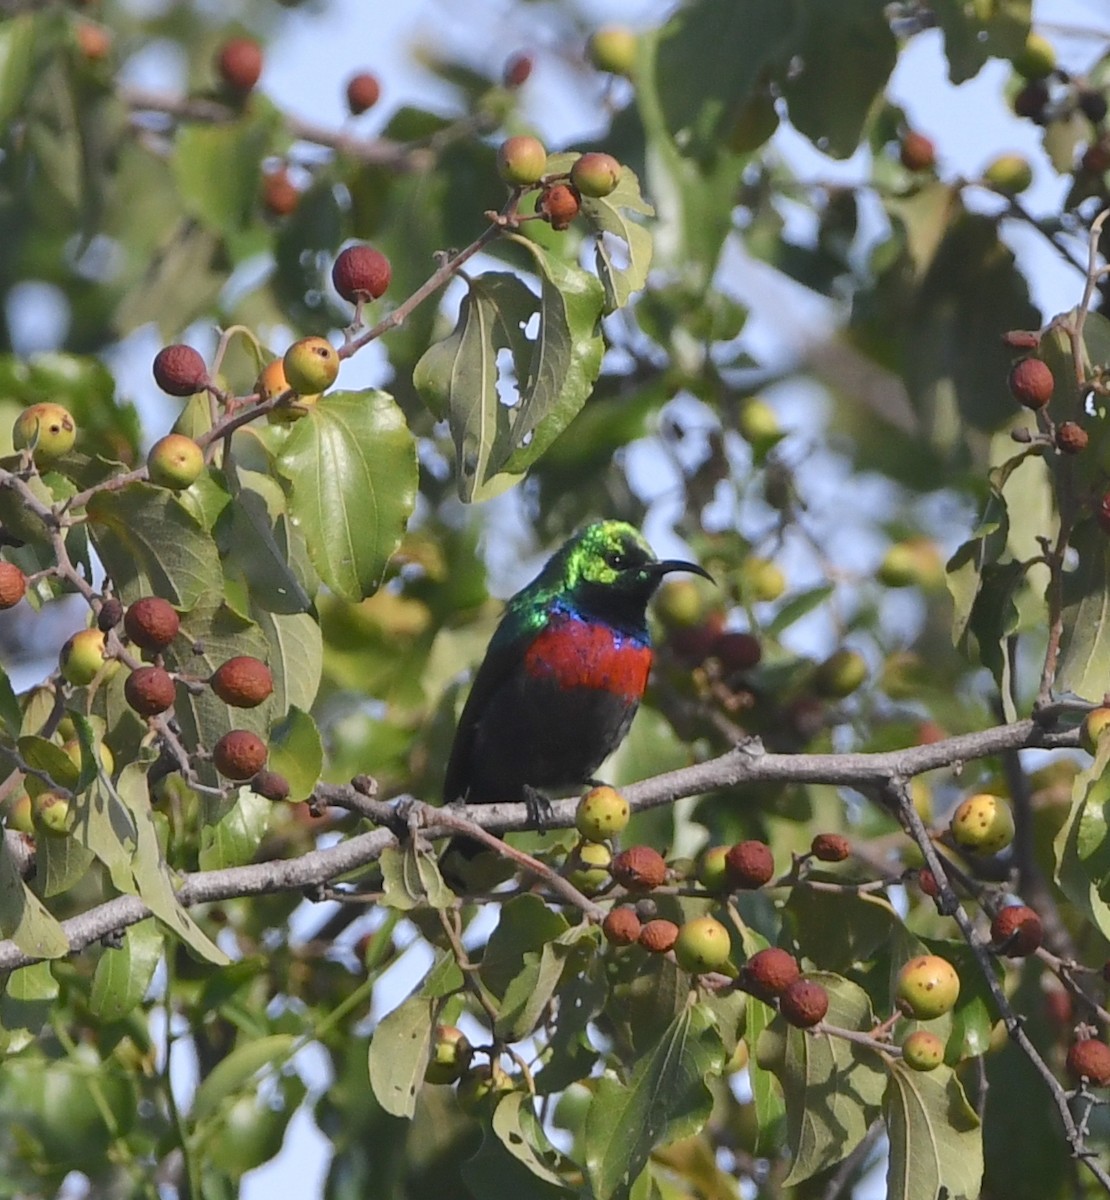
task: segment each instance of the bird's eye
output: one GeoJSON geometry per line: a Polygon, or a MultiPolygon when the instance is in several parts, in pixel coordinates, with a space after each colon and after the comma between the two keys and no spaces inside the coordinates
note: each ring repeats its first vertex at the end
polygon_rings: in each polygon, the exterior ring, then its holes
{"type": "Polygon", "coordinates": [[[612,550],[606,556],[606,561],[611,568],[619,570],[627,566],[628,560],[626,555],[621,550],[612,550]]]}

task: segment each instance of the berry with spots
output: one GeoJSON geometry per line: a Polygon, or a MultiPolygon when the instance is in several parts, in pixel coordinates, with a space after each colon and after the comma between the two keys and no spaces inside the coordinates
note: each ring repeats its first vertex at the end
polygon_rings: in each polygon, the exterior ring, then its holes
{"type": "Polygon", "coordinates": [[[921,955],[910,960],[902,968],[897,977],[895,989],[895,1001],[898,1008],[904,1015],[923,1020],[929,1020],[947,1013],[955,1006],[960,990],[959,976],[951,963],[937,955],[921,955]]]}
{"type": "Polygon", "coordinates": [[[692,974],[698,974],[720,970],[728,964],[731,951],[731,940],[728,929],[713,917],[707,915],[687,921],[680,927],[674,946],[676,959],[680,967],[692,974]]]}
{"type": "Polygon", "coordinates": [[[180,628],[180,619],[178,613],[169,602],[159,597],[143,597],[130,604],[124,616],[124,629],[129,639],[136,645],[145,650],[156,651],[163,649],[175,640],[180,628]]]}
{"type": "Polygon", "coordinates": [[[294,341],[282,358],[284,373],[290,387],[300,395],[321,393],[334,383],[339,372],[340,362],[337,350],[327,339],[315,335],[294,341]]]}
{"type": "Polygon", "coordinates": [[[213,762],[218,772],[226,778],[235,781],[247,781],[257,774],[265,764],[268,752],[266,745],[260,737],[251,731],[237,729],[229,732],[219,739],[213,749],[213,762]]]}
{"type": "Polygon", "coordinates": [[[608,786],[599,786],[593,788],[582,797],[577,807],[575,821],[578,832],[589,841],[601,842],[620,834],[628,825],[630,818],[630,807],[627,801],[618,791],[608,786]]]}
{"type": "Polygon", "coordinates": [[[648,846],[638,845],[624,850],[613,859],[611,870],[613,878],[622,886],[631,891],[647,891],[660,886],[665,882],[667,875],[667,867],[664,859],[657,851],[648,846]]]}
{"type": "Polygon", "coordinates": [[[175,491],[185,490],[197,480],[204,470],[204,451],[197,442],[183,434],[171,433],[158,440],[151,448],[147,458],[147,467],[151,483],[175,491]]]}
{"type": "Polygon", "coordinates": [[[787,951],[777,947],[768,947],[753,954],[745,964],[741,976],[744,988],[761,999],[768,1001],[779,996],[800,977],[800,968],[796,959],[787,951]]]}
{"type": "Polygon", "coordinates": [[[577,846],[568,860],[567,880],[582,893],[588,896],[596,894],[608,885],[611,879],[610,868],[612,857],[610,850],[604,843],[587,841],[577,846]]]}
{"type": "Polygon", "coordinates": [[[835,833],[824,833],[814,836],[811,845],[811,854],[820,861],[827,862],[842,862],[850,856],[851,848],[849,841],[844,835],[835,833]]]}
{"type": "Polygon", "coordinates": [[[1015,831],[1014,821],[1010,807],[1006,801],[988,793],[980,793],[967,798],[957,807],[950,821],[950,831],[955,843],[965,849],[981,855],[995,855],[1011,844],[1015,831]]]}
{"type": "Polygon", "coordinates": [[[678,926],[672,921],[661,918],[656,918],[645,923],[642,927],[638,941],[640,945],[651,953],[662,954],[671,950],[677,941],[679,930],[678,926]]]}
{"type": "Polygon", "coordinates": [[[934,1033],[927,1030],[916,1030],[908,1035],[902,1044],[903,1061],[914,1071],[927,1072],[936,1069],[944,1061],[944,1042],[934,1033]]]}
{"type": "Polygon", "coordinates": [[[602,930],[609,944],[621,947],[635,944],[639,939],[643,925],[634,908],[625,905],[613,907],[602,922],[602,930]]]}
{"type": "Polygon", "coordinates": [[[175,687],[173,679],[163,668],[155,666],[145,666],[134,669],[129,675],[124,684],[124,696],[131,708],[141,716],[150,717],[161,714],[173,706],[175,699],[175,687]]]}
{"type": "Polygon", "coordinates": [[[268,667],[258,659],[251,656],[236,656],[222,664],[210,678],[209,683],[217,697],[230,706],[244,708],[257,707],[273,693],[273,677],[268,667]]]}
{"type": "Polygon", "coordinates": [[[76,439],[77,425],[69,411],[60,404],[44,402],[32,405],[21,412],[14,424],[12,434],[13,444],[16,450],[29,449],[37,466],[48,465],[63,457],[73,448],[76,439]]]}

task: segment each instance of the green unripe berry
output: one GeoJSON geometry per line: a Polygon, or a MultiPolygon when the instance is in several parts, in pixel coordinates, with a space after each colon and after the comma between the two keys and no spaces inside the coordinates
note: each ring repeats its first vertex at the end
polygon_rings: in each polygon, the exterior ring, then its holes
{"type": "Polygon", "coordinates": [[[834,653],[817,667],[814,677],[814,688],[818,695],[828,698],[844,698],[858,689],[864,682],[869,674],[865,659],[857,652],[843,647],[834,653]]]}
{"type": "Polygon", "coordinates": [[[628,76],[632,73],[637,58],[638,40],[637,35],[627,27],[613,25],[600,28],[590,37],[587,46],[587,54],[592,64],[600,70],[619,75],[628,76]]]}
{"type": "Polygon", "coordinates": [[[8,830],[28,834],[32,833],[34,828],[33,819],[32,800],[28,792],[24,790],[18,793],[7,802],[4,818],[4,827],[8,830]]]}
{"type": "Polygon", "coordinates": [[[300,395],[316,394],[325,391],[336,379],[341,365],[337,350],[325,338],[313,336],[300,339],[292,344],[282,358],[284,373],[290,387],[300,395]]]}
{"type": "Polygon", "coordinates": [[[1011,809],[1005,800],[987,793],[980,793],[965,799],[955,810],[950,823],[950,832],[955,842],[960,846],[981,855],[992,855],[998,853],[1012,842],[1015,830],[1011,809]]]}
{"type": "Polygon", "coordinates": [[[69,830],[70,806],[68,799],[56,792],[46,791],[32,799],[32,814],[36,825],[51,834],[64,834],[69,830]]]}
{"type": "Polygon", "coordinates": [[[105,635],[97,629],[86,629],[74,634],[63,646],[58,660],[62,677],[75,686],[86,686],[106,667],[105,677],[115,673],[119,666],[117,660],[105,656],[105,635]]]}
{"type": "Polygon", "coordinates": [[[612,858],[609,848],[602,842],[586,841],[578,845],[568,859],[567,879],[574,887],[587,896],[596,894],[610,882],[609,868],[612,858]]]}
{"type": "Polygon", "coordinates": [[[944,1061],[944,1042],[934,1033],[927,1030],[916,1030],[908,1035],[902,1044],[903,1058],[907,1066],[916,1071],[927,1072],[935,1069],[944,1061]]]}
{"type": "Polygon", "coordinates": [[[780,566],[771,560],[758,557],[750,557],[744,563],[740,572],[741,585],[745,593],[752,601],[769,602],[776,600],[783,594],[786,588],[786,578],[780,566]]]}
{"type": "Polygon", "coordinates": [[[1092,755],[1097,754],[1100,739],[1105,730],[1110,726],[1110,708],[1100,708],[1089,711],[1084,720],[1080,733],[1082,747],[1092,755]]]}
{"type": "Polygon", "coordinates": [[[66,455],[72,448],[76,438],[76,424],[71,414],[62,405],[54,403],[39,403],[26,408],[15,421],[12,434],[13,445],[17,449],[30,449],[37,465],[50,464],[66,455]]]}
{"type": "Polygon", "coordinates": [[[945,959],[935,955],[923,955],[912,959],[903,966],[897,978],[895,993],[896,1005],[903,1014],[921,1020],[929,1020],[947,1013],[955,1006],[960,990],[960,980],[955,968],[945,959]]]}
{"type": "Polygon", "coordinates": [[[610,786],[599,786],[592,789],[580,800],[576,812],[576,829],[586,840],[593,842],[601,842],[619,834],[627,827],[630,817],[630,808],[626,799],[610,786]]]}
{"type": "Polygon", "coordinates": [[[696,974],[720,970],[728,964],[731,951],[731,940],[728,929],[720,922],[708,915],[688,921],[680,927],[674,950],[679,966],[692,974],[696,974]]]}
{"type": "Polygon", "coordinates": [[[157,486],[181,492],[193,484],[204,470],[204,452],[197,442],[182,434],[171,433],[160,439],[152,446],[147,458],[147,465],[150,481],[157,486]]]}
{"type": "Polygon", "coordinates": [[[425,1081],[434,1084],[449,1084],[458,1080],[469,1065],[472,1055],[472,1048],[466,1036],[454,1026],[437,1025],[435,1029],[431,1053],[425,1072],[425,1081]]]}
{"type": "Polygon", "coordinates": [[[1031,31],[1028,35],[1024,46],[1012,61],[1016,71],[1027,80],[1035,80],[1044,79],[1056,69],[1057,57],[1054,46],[1045,37],[1031,31]]]}
{"type": "Polygon", "coordinates": [[[494,1102],[501,1096],[513,1090],[513,1080],[499,1065],[495,1064],[481,1064],[468,1070],[459,1081],[457,1095],[460,1106],[466,1111],[473,1114],[478,1112],[489,1103],[494,1102]]]}
{"type": "Polygon", "coordinates": [[[995,159],[984,169],[983,180],[996,191],[1005,196],[1016,196],[1029,188],[1033,181],[1033,172],[1030,163],[1020,154],[1006,154],[995,159]]]}
{"type": "Polygon", "coordinates": [[[614,191],[620,180],[622,169],[621,164],[612,156],[604,153],[590,152],[580,156],[571,167],[570,176],[571,182],[583,196],[598,198],[607,196],[614,191]]]}
{"type": "Polygon", "coordinates": [[[738,431],[747,442],[757,449],[765,449],[775,444],[782,436],[782,431],[776,414],[773,408],[760,398],[752,396],[742,404],[738,417],[737,424],[738,431]]]}
{"type": "Polygon", "coordinates": [[[525,134],[507,138],[499,147],[497,157],[498,172],[503,181],[510,186],[525,186],[537,183],[543,176],[546,170],[547,152],[543,144],[536,138],[525,134]]]}
{"type": "Polygon", "coordinates": [[[699,859],[697,875],[699,881],[709,892],[720,892],[727,890],[729,885],[726,860],[730,847],[726,845],[717,845],[706,849],[699,859]]]}
{"type": "Polygon", "coordinates": [[[673,579],[664,583],[657,594],[655,610],[660,620],[667,629],[690,628],[699,625],[706,610],[706,603],[702,590],[693,579],[673,579]]]}

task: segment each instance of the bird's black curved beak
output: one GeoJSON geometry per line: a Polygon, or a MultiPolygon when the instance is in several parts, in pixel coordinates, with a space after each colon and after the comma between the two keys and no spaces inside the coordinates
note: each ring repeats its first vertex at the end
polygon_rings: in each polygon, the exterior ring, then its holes
{"type": "Polygon", "coordinates": [[[715,581],[708,571],[699,565],[694,563],[682,560],[664,560],[651,564],[652,573],[659,577],[672,572],[685,572],[699,575],[715,585],[715,581]]]}

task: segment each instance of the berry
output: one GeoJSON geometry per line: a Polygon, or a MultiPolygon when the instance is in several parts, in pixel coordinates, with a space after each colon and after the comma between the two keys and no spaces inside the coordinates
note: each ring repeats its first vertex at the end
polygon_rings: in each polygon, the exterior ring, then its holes
{"type": "Polygon", "coordinates": [[[612,787],[599,786],[593,788],[582,797],[577,807],[575,822],[579,833],[589,841],[600,842],[618,834],[627,827],[630,817],[630,808],[626,799],[612,787]]]}
{"type": "Polygon", "coordinates": [[[425,1081],[434,1084],[449,1084],[455,1082],[469,1066],[473,1051],[468,1039],[460,1030],[453,1026],[437,1025],[434,1031],[431,1053],[425,1072],[425,1081]]]}
{"type": "Polygon", "coordinates": [[[1034,32],[1030,31],[1022,48],[1013,59],[1013,66],[1018,73],[1028,80],[1039,80],[1048,76],[1055,70],[1057,59],[1055,48],[1046,38],[1034,32]]]}
{"type": "Polygon", "coordinates": [[[922,1020],[928,1020],[945,1014],[954,1007],[960,993],[960,980],[955,968],[947,960],[935,955],[923,955],[912,959],[903,966],[897,977],[895,992],[895,1001],[898,1008],[904,1015],[922,1020]]]}
{"type": "Polygon", "coordinates": [[[843,647],[835,652],[818,666],[814,674],[813,685],[818,695],[828,698],[844,698],[858,689],[867,680],[868,672],[866,661],[858,652],[843,647]]]}
{"type": "Polygon", "coordinates": [[[600,28],[591,35],[587,43],[587,54],[590,61],[597,69],[618,75],[629,76],[632,72],[636,61],[638,45],[637,35],[627,27],[611,25],[600,28]]]}
{"type": "Polygon", "coordinates": [[[839,862],[849,858],[851,851],[850,843],[844,835],[835,833],[823,833],[814,836],[811,845],[811,854],[820,861],[827,862],[839,862]]]}
{"type": "MultiPolygon", "coordinates": [[[[77,738],[71,738],[63,743],[61,748],[67,755],[75,766],[80,770],[82,757],[81,744],[77,738]]],[[[100,763],[107,775],[112,777],[115,767],[114,757],[108,746],[101,741],[98,747],[100,763]]]]}
{"type": "Polygon", "coordinates": [[[759,639],[750,633],[742,632],[726,632],[719,635],[714,642],[711,649],[711,655],[717,658],[725,669],[731,672],[748,670],[759,664],[762,657],[762,649],[759,639]]]}
{"type": "Polygon", "coordinates": [[[705,608],[702,591],[694,581],[689,579],[673,579],[664,583],[657,594],[655,610],[660,620],[667,629],[690,628],[697,625],[702,618],[705,608]]]}
{"type": "Polygon", "coordinates": [[[12,438],[15,449],[30,449],[36,464],[45,465],[60,459],[72,449],[76,438],[76,424],[71,414],[61,405],[54,403],[38,403],[27,408],[20,413],[13,426],[12,438]]]}
{"type": "Polygon", "coordinates": [[[713,917],[707,915],[685,922],[679,930],[674,947],[677,964],[692,975],[719,970],[727,964],[731,951],[731,939],[728,929],[713,917]]]}
{"type": "Polygon", "coordinates": [[[1034,331],[1010,330],[1001,335],[1004,344],[1012,349],[1036,350],[1040,346],[1041,337],[1039,333],[1034,331]]]}
{"type": "Polygon", "coordinates": [[[97,615],[97,626],[102,632],[106,632],[117,627],[124,618],[124,606],[118,598],[112,596],[104,600],[97,615]]]}
{"type": "Polygon", "coordinates": [[[755,840],[750,840],[734,844],[726,853],[726,874],[730,888],[749,890],[758,889],[771,880],[774,874],[774,864],[772,852],[765,843],[755,840]]]}
{"type": "Polygon", "coordinates": [[[502,78],[504,87],[511,89],[519,88],[527,81],[533,70],[534,61],[531,55],[526,53],[519,53],[511,56],[505,65],[502,78]]]}
{"type": "Polygon", "coordinates": [[[1045,991],[1044,996],[1045,1013],[1050,1022],[1062,1030],[1071,1026],[1074,1019],[1074,1007],[1071,993],[1062,987],[1050,987],[1045,991]]]}
{"type": "Polygon", "coordinates": [[[213,762],[220,774],[233,781],[247,781],[264,766],[267,756],[267,747],[259,735],[246,730],[236,729],[222,736],[213,749],[213,762]]]}
{"type": "Polygon", "coordinates": [[[931,139],[919,132],[909,131],[902,138],[899,149],[900,159],[904,167],[908,170],[916,172],[930,170],[935,166],[936,160],[935,145],[931,139]]]}
{"type": "Polygon", "coordinates": [[[282,802],[288,799],[290,792],[290,785],[285,776],[273,770],[263,769],[256,774],[250,781],[251,790],[264,798],[274,802],[282,802]]]}
{"type": "Polygon", "coordinates": [[[723,632],[724,618],[722,613],[715,611],[706,614],[701,622],[693,626],[672,628],[669,632],[669,643],[676,655],[692,666],[702,663],[711,653],[714,645],[723,632]]]}
{"type": "Polygon", "coordinates": [[[624,850],[613,859],[611,869],[612,877],[626,889],[633,891],[646,891],[662,885],[666,881],[667,870],[665,860],[657,851],[648,846],[638,845],[624,850]]]}
{"type": "Polygon", "coordinates": [[[1089,436],[1086,430],[1076,422],[1066,421],[1057,425],[1055,433],[1055,444],[1061,452],[1069,454],[1077,454],[1085,450],[1089,442],[1089,436]]]}
{"type": "Polygon", "coordinates": [[[1045,117],[1045,110],[1050,98],[1048,87],[1042,80],[1031,80],[1015,94],[1012,104],[1015,115],[1032,121],[1038,124],[1043,124],[1045,117]]]}
{"type": "Polygon", "coordinates": [[[1099,91],[1087,88],[1080,88],[1077,99],[1078,105],[1080,109],[1090,122],[1097,125],[1106,119],[1108,109],[1108,103],[1106,95],[1099,91]]]}
{"type": "Polygon", "coordinates": [[[263,54],[260,45],[251,39],[243,37],[236,37],[226,42],[219,51],[216,60],[217,71],[224,84],[232,91],[244,96],[252,90],[261,76],[263,64],[263,54]]]}
{"type": "Polygon", "coordinates": [[[602,930],[609,943],[616,946],[626,946],[634,944],[639,940],[642,928],[641,922],[634,908],[627,906],[618,906],[609,911],[602,924],[602,930]]]}
{"type": "Polygon", "coordinates": [[[131,672],[124,684],[124,694],[127,702],[140,716],[149,717],[158,715],[173,706],[175,699],[175,684],[170,674],[161,667],[151,666],[142,666],[131,672]]]}
{"type": "Polygon", "coordinates": [[[68,799],[56,792],[46,791],[32,798],[31,805],[32,813],[35,823],[50,834],[64,834],[68,832],[70,816],[70,805],[68,799]]]}
{"type": "Polygon", "coordinates": [[[800,977],[800,968],[794,956],[781,948],[770,947],[757,952],[749,958],[743,969],[742,977],[745,988],[761,999],[768,1001],[779,996],[800,977]]]}
{"type": "Polygon", "coordinates": [[[171,433],[158,440],[151,448],[147,458],[147,467],[151,483],[176,491],[183,491],[194,483],[204,470],[204,452],[197,442],[182,434],[171,433]]]}
{"type": "Polygon", "coordinates": [[[786,578],[781,568],[773,561],[758,557],[751,557],[746,560],[741,569],[741,582],[744,592],[752,601],[769,602],[778,599],[786,589],[786,578]]]}
{"type": "Polygon", "coordinates": [[[365,302],[377,299],[387,290],[391,279],[391,264],[386,256],[371,246],[364,244],[347,246],[337,257],[332,270],[332,281],[338,293],[350,303],[365,302]]]}
{"type": "Polygon", "coordinates": [[[82,21],[75,26],[74,33],[78,49],[84,58],[90,62],[96,62],[101,61],[109,55],[112,45],[112,36],[104,27],[90,22],[82,21]]]}
{"type": "Polygon", "coordinates": [[[1103,136],[1086,147],[1080,161],[1081,170],[1092,175],[1101,175],[1110,169],[1110,139],[1103,136]]]}
{"type": "Polygon", "coordinates": [[[640,945],[651,953],[659,954],[666,953],[674,947],[679,933],[678,927],[673,921],[657,918],[644,923],[638,940],[640,945]]]}
{"type": "Polygon", "coordinates": [[[159,597],[143,597],[129,606],[124,617],[125,633],[134,644],[145,650],[158,651],[171,644],[179,632],[180,620],[177,612],[169,602],[159,597]]]}
{"type": "Polygon", "coordinates": [[[932,870],[926,867],[922,867],[918,872],[918,885],[923,893],[930,898],[936,899],[940,893],[939,885],[932,870]]]}
{"type": "Polygon", "coordinates": [[[186,397],[203,390],[209,379],[207,366],[202,356],[193,347],[183,344],[173,344],[160,350],[153,361],[152,370],[155,381],[160,389],[173,396],[186,397]]]}
{"type": "Polygon", "coordinates": [[[34,831],[32,801],[27,791],[22,791],[8,800],[4,816],[4,829],[31,835],[34,831]]]}
{"type": "Polygon", "coordinates": [[[722,845],[717,845],[709,848],[703,852],[699,860],[697,877],[700,883],[708,890],[714,892],[725,891],[728,885],[726,863],[729,847],[722,845]]]}
{"type": "Polygon", "coordinates": [[[500,145],[497,155],[497,168],[500,176],[505,183],[511,186],[522,186],[536,184],[546,172],[547,152],[542,142],[533,136],[519,135],[507,139],[500,145]]]}
{"type": "Polygon", "coordinates": [[[607,196],[615,190],[620,180],[622,169],[621,164],[612,156],[604,153],[590,152],[580,156],[571,167],[570,174],[571,182],[581,195],[593,198],[599,198],[607,196]]]}
{"type": "Polygon", "coordinates": [[[456,1093],[460,1106],[468,1112],[476,1113],[488,1103],[492,1104],[497,1097],[513,1090],[512,1078],[499,1065],[495,1064],[481,1064],[466,1071],[459,1082],[456,1093]]]}
{"type": "Polygon", "coordinates": [[[105,635],[99,630],[85,629],[70,637],[62,648],[59,658],[60,671],[64,679],[76,686],[84,686],[92,682],[102,669],[108,666],[111,673],[118,668],[118,662],[105,656],[105,635]]]}
{"type": "Polygon", "coordinates": [[[1009,805],[999,797],[984,792],[967,798],[957,807],[950,821],[950,831],[955,842],[960,846],[981,855],[992,855],[998,853],[1012,842],[1015,830],[1013,818],[1009,805]]]}
{"type": "Polygon", "coordinates": [[[902,1045],[903,1059],[907,1066],[916,1071],[926,1072],[936,1069],[944,1060],[944,1042],[934,1033],[927,1030],[916,1030],[907,1036],[902,1045]]]}
{"type": "Polygon", "coordinates": [[[7,562],[0,562],[0,610],[10,609],[19,603],[25,595],[27,579],[23,571],[13,563],[7,562]]]}
{"type": "Polygon", "coordinates": [[[821,985],[802,978],[800,978],[787,987],[779,998],[779,1010],[788,1023],[799,1028],[810,1028],[818,1024],[826,1015],[829,1004],[827,992],[821,985]]]}
{"type": "Polygon", "coordinates": [[[541,213],[550,223],[553,229],[560,231],[567,229],[580,211],[580,201],[576,190],[566,184],[555,184],[545,189],[537,201],[537,212],[541,213]]]}
{"type": "Polygon", "coordinates": [[[1033,178],[1032,166],[1024,157],[1018,154],[1006,154],[994,159],[983,171],[983,181],[1002,195],[1015,196],[1026,190],[1032,184],[1033,178]]]}
{"type": "Polygon", "coordinates": [[[293,390],[302,395],[320,393],[333,384],[339,372],[340,361],[337,351],[325,338],[313,336],[300,339],[292,344],[283,357],[283,367],[286,379],[293,390]]]}
{"type": "Polygon", "coordinates": [[[1100,708],[1092,709],[1086,716],[1083,722],[1080,733],[1080,740],[1083,747],[1089,753],[1093,755],[1097,753],[1100,740],[1104,732],[1110,725],[1110,708],[1100,708]]]}
{"type": "Polygon", "coordinates": [[[250,656],[238,656],[224,662],[210,678],[209,683],[217,697],[227,704],[235,707],[252,708],[266,700],[273,693],[273,679],[269,668],[258,659],[250,656]]]}
{"type": "Polygon", "coordinates": [[[568,860],[568,864],[571,868],[566,875],[567,880],[582,893],[586,895],[596,894],[610,882],[610,865],[613,858],[608,847],[604,843],[586,842],[577,846],[573,854],[568,860]]]}
{"type": "Polygon", "coordinates": [[[991,941],[998,952],[1009,957],[1020,958],[1032,954],[1041,944],[1043,937],[1043,926],[1040,918],[1034,910],[1024,905],[1010,905],[999,910],[991,923],[991,941]]]}
{"type": "Polygon", "coordinates": [[[380,84],[376,76],[368,72],[360,72],[352,77],[347,83],[346,96],[349,111],[354,116],[360,115],[374,106],[379,100],[381,91],[380,84]]]}
{"type": "Polygon", "coordinates": [[[254,389],[263,401],[275,398],[291,390],[285,374],[284,364],[281,358],[274,358],[261,371],[254,385],[254,389]]]}
{"type": "Polygon", "coordinates": [[[1069,1048],[1066,1061],[1066,1066],[1069,1076],[1077,1083],[1085,1079],[1093,1087],[1104,1087],[1110,1084],[1110,1046],[1096,1038],[1076,1042],[1069,1048]]]}
{"type": "Polygon", "coordinates": [[[292,214],[298,207],[301,196],[300,190],[292,180],[285,168],[281,167],[265,174],[262,185],[262,202],[267,212],[276,217],[283,217],[292,214]]]}
{"type": "Polygon", "coordinates": [[[751,397],[742,404],[737,417],[737,430],[748,443],[758,450],[766,449],[775,444],[782,435],[782,430],[774,409],[765,401],[757,397],[751,397]]]}
{"type": "Polygon", "coordinates": [[[1051,399],[1054,391],[1054,382],[1051,370],[1043,361],[1035,358],[1026,358],[1015,364],[1009,374],[1008,382],[1010,391],[1016,400],[1025,407],[1035,410],[1045,407],[1051,399]]]}

